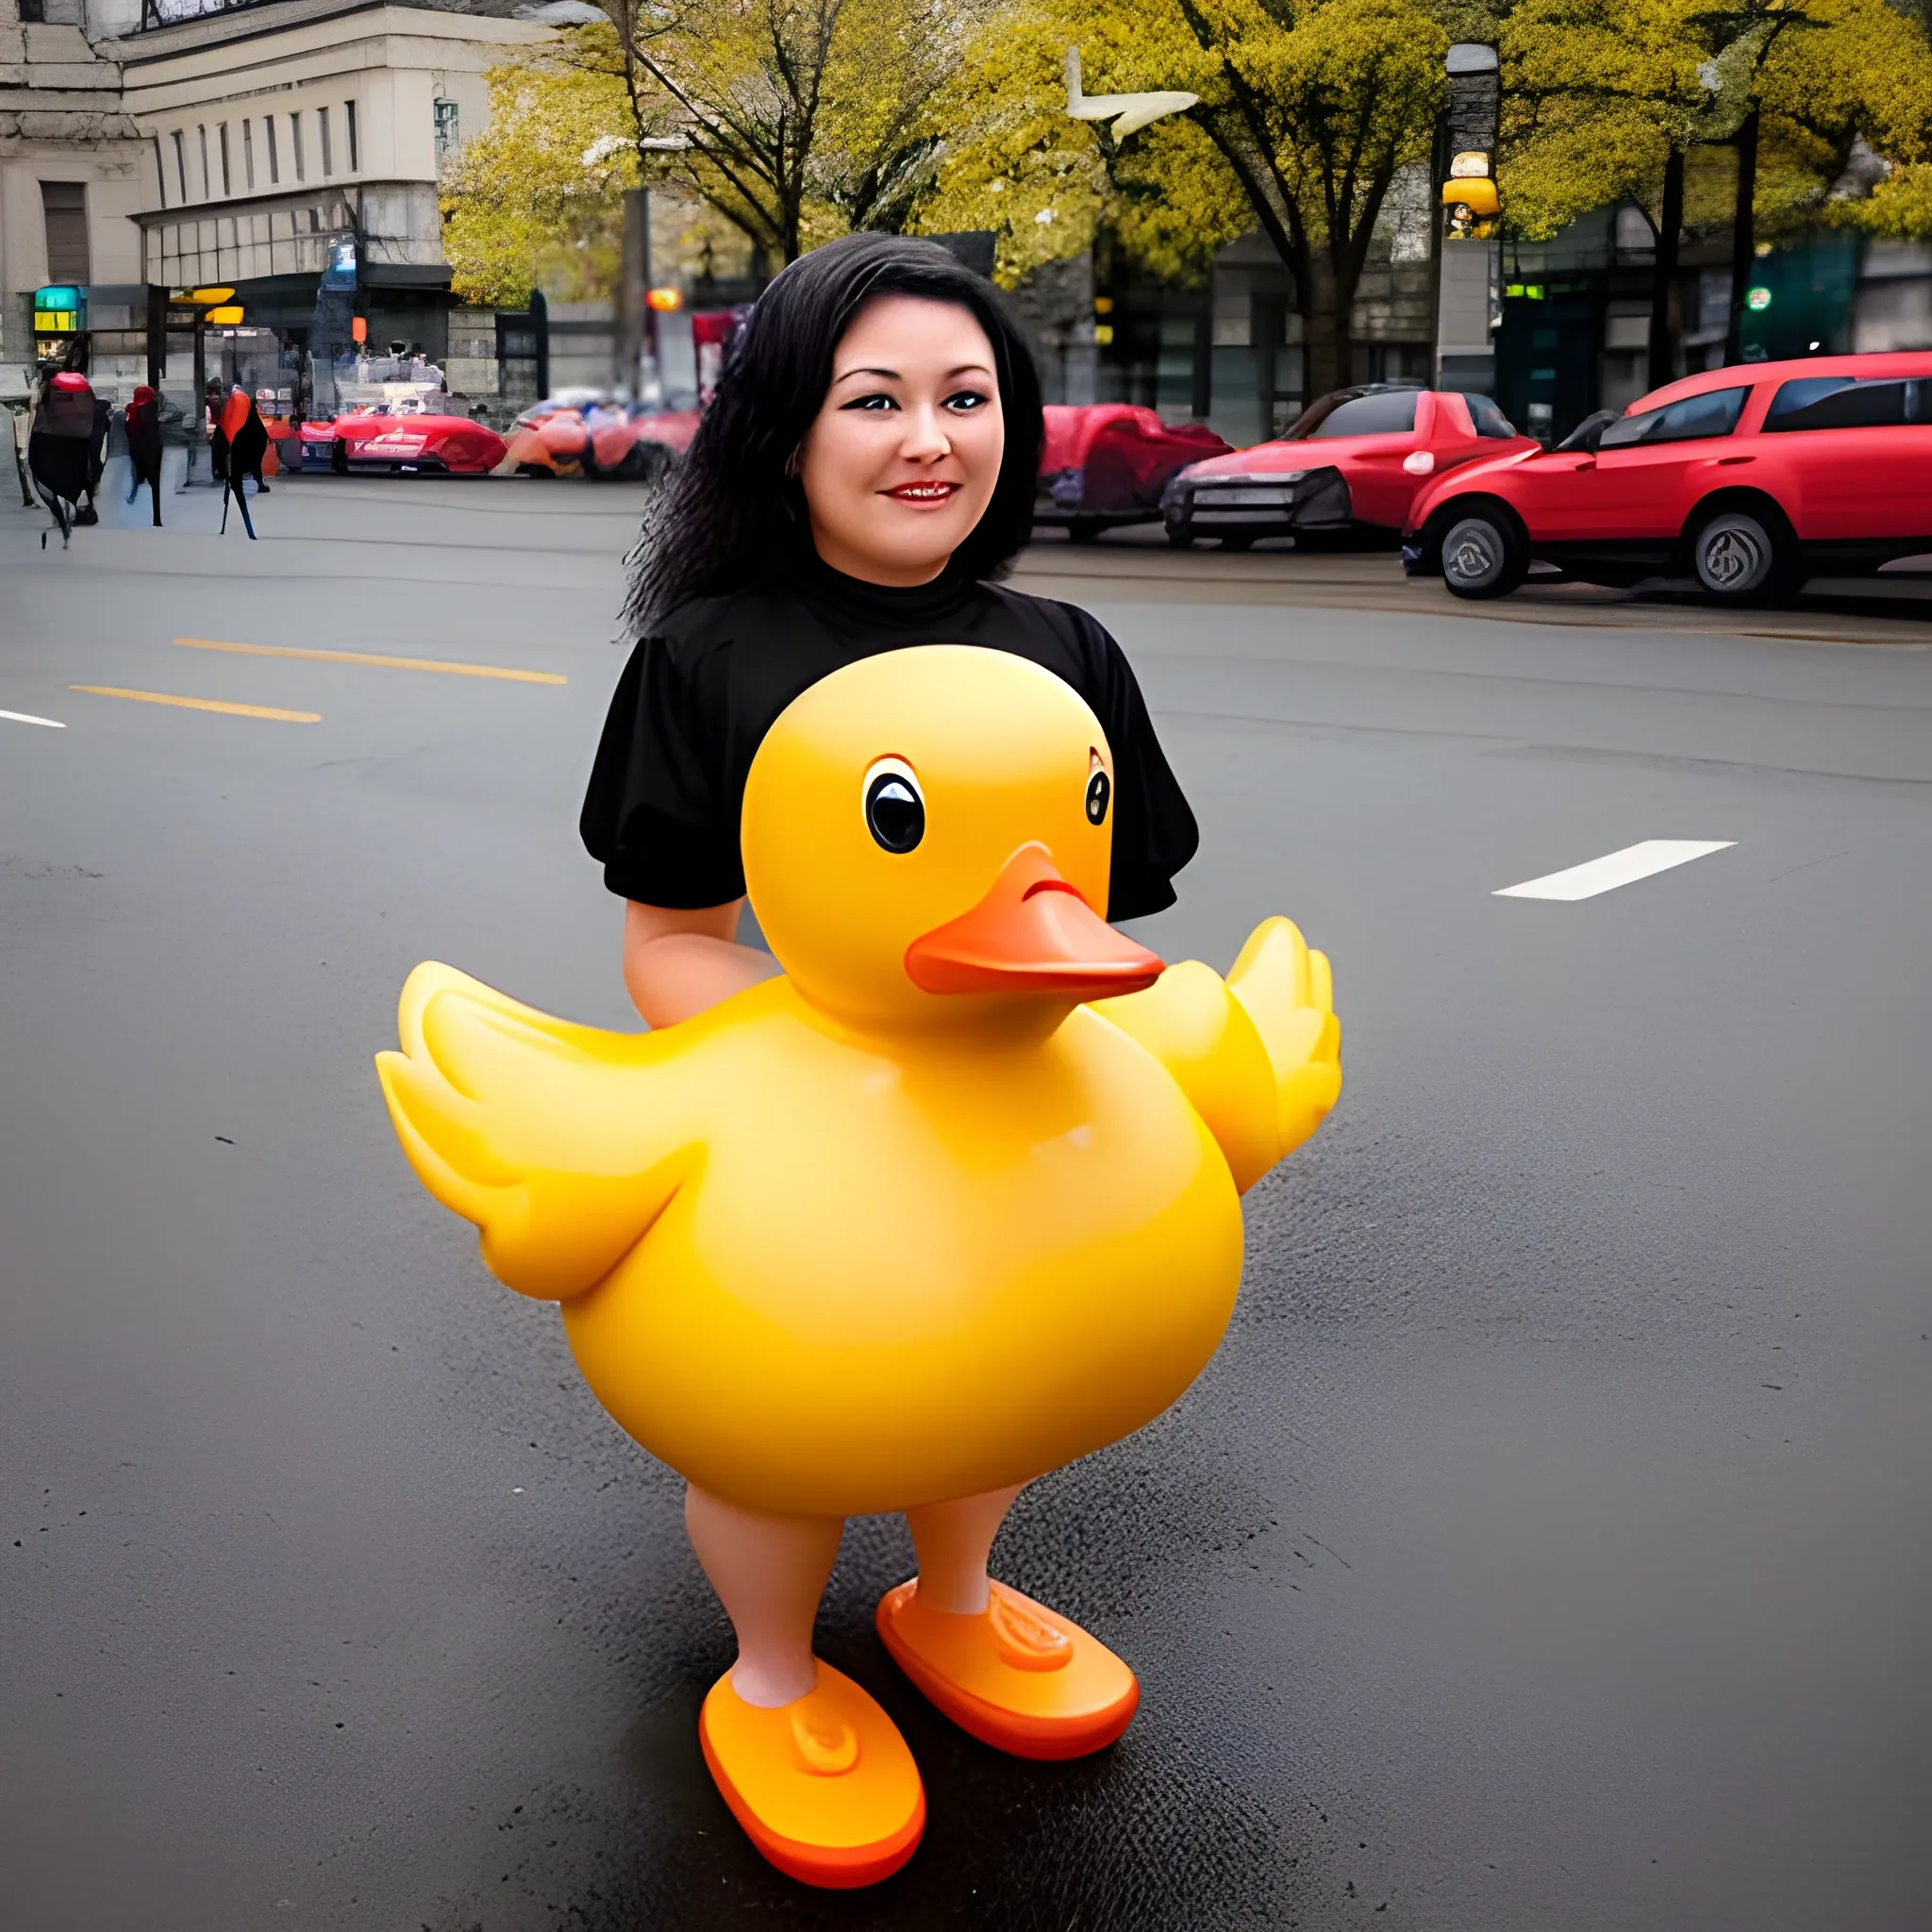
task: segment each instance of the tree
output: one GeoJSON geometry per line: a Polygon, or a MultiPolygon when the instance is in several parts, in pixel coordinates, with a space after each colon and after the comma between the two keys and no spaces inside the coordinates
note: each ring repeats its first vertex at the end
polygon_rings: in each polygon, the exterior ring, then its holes
{"type": "Polygon", "coordinates": [[[1669,299],[1688,206],[1696,199],[1691,162],[1700,149],[1727,145],[1737,158],[1723,208],[1702,210],[1732,225],[1733,286],[1727,359],[1741,357],[1741,311],[1761,219],[1784,225],[1818,215],[1860,139],[1902,159],[1924,155],[1932,133],[1932,55],[1920,24],[1880,0],[1748,0],[1715,9],[1701,0],[1522,0],[1500,29],[1505,92],[1502,181],[1510,228],[1529,238],[1544,238],[1590,208],[1628,198],[1645,210],[1657,233],[1650,337],[1653,380],[1666,380],[1675,368],[1669,299]]]}
{"type": "Polygon", "coordinates": [[[1666,0],[1524,0],[1505,20],[1498,38],[1505,91],[1499,172],[1511,231],[1529,239],[1544,239],[1590,209],[1627,200],[1643,209],[1656,236],[1648,355],[1653,382],[1664,380],[1675,366],[1672,299],[1684,219],[1688,151],[1697,140],[1709,92],[1700,73],[1705,52],[1680,8],[1666,0]]]}
{"type": "Polygon", "coordinates": [[[774,269],[845,228],[899,228],[929,176],[938,141],[925,125],[928,103],[955,64],[979,0],[604,0],[616,27],[638,145],[740,227],[774,269]]]}
{"type": "Polygon", "coordinates": [[[622,242],[623,194],[638,181],[636,154],[626,131],[629,116],[614,35],[594,25],[560,33],[554,42],[521,52],[488,74],[491,115],[484,133],[463,145],[445,169],[441,191],[445,251],[460,298],[488,306],[522,308],[535,286],[550,287],[567,299],[595,298],[614,286],[622,242]]]}
{"type": "Polygon", "coordinates": [[[1307,385],[1312,393],[1347,380],[1349,317],[1376,222],[1397,171],[1430,155],[1449,34],[1421,0],[1020,0],[983,30],[993,40],[968,58],[960,95],[941,102],[967,133],[941,167],[938,192],[921,215],[927,226],[954,222],[970,209],[1000,232],[1007,263],[1078,252],[1104,215],[1118,221],[1121,242],[1150,265],[1198,260],[1231,234],[1257,225],[1285,265],[1304,328],[1307,385]],[[1199,94],[1198,105],[1116,145],[1098,125],[1068,121],[1058,57],[1078,44],[1092,92],[1181,89],[1199,94]],[[1023,233],[1029,202],[1032,221],[1056,232],[1029,240],[1023,233]],[[1062,199],[1074,218],[1061,225],[1062,199]]]}
{"type": "MultiPolygon", "coordinates": [[[[992,19],[969,43],[959,72],[933,102],[926,124],[941,146],[932,184],[918,203],[913,225],[926,232],[991,231],[996,236],[996,277],[1008,288],[1047,263],[1116,241],[1131,258],[1157,275],[1187,282],[1204,275],[1214,251],[1253,226],[1253,216],[1239,185],[1197,124],[1171,117],[1120,142],[1107,125],[1073,120],[1066,112],[1065,61],[1070,45],[1080,44],[1091,74],[1133,72],[1140,25],[1124,11],[1100,16],[1058,6],[1014,6],[992,19]]],[[[1139,60],[1140,69],[1158,71],[1158,58],[1139,60]]],[[[1174,58],[1190,58],[1177,44],[1174,58]]]]}

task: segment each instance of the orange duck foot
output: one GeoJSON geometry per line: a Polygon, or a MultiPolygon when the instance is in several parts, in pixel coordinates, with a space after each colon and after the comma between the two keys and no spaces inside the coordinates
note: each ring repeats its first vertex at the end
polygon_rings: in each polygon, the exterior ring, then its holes
{"type": "Polygon", "coordinates": [[[1120,1657],[1072,1622],[997,1581],[990,1584],[990,1607],[977,1615],[934,1611],[920,1605],[916,1577],[888,1592],[878,1606],[875,1623],[888,1650],[919,1690],[959,1726],[982,1741],[1016,1756],[1037,1759],[1068,1759],[1100,1750],[1121,1737],[1137,1708],[1140,1693],[1137,1677],[1120,1657]]]}
{"type": "Polygon", "coordinates": [[[909,1750],[887,1713],[856,1683],[820,1659],[815,1689],[787,1706],[770,1708],[748,1705],[737,1694],[728,1673],[714,1685],[701,1710],[699,1732],[707,1765],[728,1806],[763,1857],[792,1878],[822,1888],[853,1889],[879,1882],[903,1867],[918,1844],[924,1822],[924,1788],[909,1750]]]}

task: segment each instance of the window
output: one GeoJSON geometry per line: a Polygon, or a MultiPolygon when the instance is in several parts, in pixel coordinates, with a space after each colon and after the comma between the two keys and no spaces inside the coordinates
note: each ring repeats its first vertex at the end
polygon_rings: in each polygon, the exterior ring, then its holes
{"type": "Polygon", "coordinates": [[[45,24],[45,0],[19,0],[19,20],[23,24],[45,24]]]}
{"type": "Polygon", "coordinates": [[[1924,394],[1926,384],[1916,380],[1881,381],[1845,376],[1800,378],[1781,384],[1770,407],[1764,426],[1767,432],[1900,426],[1932,420],[1932,397],[1924,394]]]}
{"type": "Polygon", "coordinates": [[[453,100],[439,97],[433,103],[436,155],[440,167],[458,145],[458,104],[453,100]]]}
{"type": "Polygon", "coordinates": [[[225,199],[231,195],[229,139],[227,124],[221,124],[218,132],[223,194],[225,199]]]}
{"type": "Polygon", "coordinates": [[[1599,447],[1606,450],[1617,447],[1670,442],[1729,435],[1734,432],[1749,391],[1748,386],[1705,392],[1664,408],[1620,419],[1605,430],[1599,447]]]}
{"type": "Polygon", "coordinates": [[[211,199],[212,192],[208,147],[206,126],[202,125],[197,128],[201,174],[201,200],[211,199]]]}
{"type": "Polygon", "coordinates": [[[329,109],[325,106],[316,108],[316,114],[322,171],[325,177],[333,175],[333,165],[329,109]]]}
{"type": "Polygon", "coordinates": [[[48,282],[85,286],[91,280],[85,185],[80,183],[42,182],[41,186],[44,220],[48,282]]]}
{"type": "Polygon", "coordinates": [[[157,173],[159,200],[161,208],[165,209],[167,206],[165,179],[165,170],[158,136],[150,138],[157,173]]]}
{"type": "Polygon", "coordinates": [[[1314,404],[1287,433],[1290,440],[1332,438],[1359,435],[1413,432],[1419,390],[1341,391],[1314,404]]]}
{"type": "Polygon", "coordinates": [[[264,126],[270,183],[275,184],[279,183],[279,167],[275,123],[275,117],[271,114],[264,118],[264,126]]]}
{"type": "Polygon", "coordinates": [[[291,145],[295,177],[298,182],[306,181],[306,161],[301,115],[298,111],[291,113],[291,145]]]}
{"type": "Polygon", "coordinates": [[[189,195],[186,173],[184,134],[181,130],[175,130],[172,136],[177,173],[179,200],[183,205],[188,201],[189,195]]]}
{"type": "Polygon", "coordinates": [[[1464,401],[1469,409],[1477,437],[1500,440],[1512,440],[1518,432],[1491,397],[1478,392],[1462,392],[1464,401]]]}
{"type": "Polygon", "coordinates": [[[242,146],[245,184],[248,192],[252,193],[255,189],[255,167],[251,120],[244,119],[242,125],[242,146]]]}
{"type": "Polygon", "coordinates": [[[359,170],[358,110],[356,102],[352,100],[344,104],[345,127],[347,146],[348,171],[353,174],[359,170]]]}

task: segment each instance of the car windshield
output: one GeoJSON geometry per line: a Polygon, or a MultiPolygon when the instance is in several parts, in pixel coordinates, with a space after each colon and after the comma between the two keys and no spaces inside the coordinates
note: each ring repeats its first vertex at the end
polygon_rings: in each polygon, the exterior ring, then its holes
{"type": "Polygon", "coordinates": [[[1782,384],[1771,403],[1764,426],[1767,433],[1845,428],[1898,426],[1927,421],[1926,383],[1917,380],[1876,380],[1848,376],[1804,377],[1782,384]]]}
{"type": "Polygon", "coordinates": [[[1339,391],[1320,398],[1289,429],[1284,440],[1294,441],[1373,434],[1413,432],[1419,390],[1339,391]]]}
{"type": "Polygon", "coordinates": [[[1704,392],[1660,408],[1621,418],[1605,430],[1599,447],[1603,449],[1639,444],[1651,444],[1730,435],[1735,429],[1749,391],[1748,386],[1704,392]]]}

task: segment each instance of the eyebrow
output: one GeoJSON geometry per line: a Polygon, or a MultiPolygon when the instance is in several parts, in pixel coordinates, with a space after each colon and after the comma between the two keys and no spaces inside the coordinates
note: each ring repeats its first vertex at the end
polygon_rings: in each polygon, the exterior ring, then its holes
{"type": "MultiPolygon", "coordinates": [[[[900,371],[875,366],[864,366],[841,372],[834,379],[841,381],[856,376],[868,375],[895,380],[902,379],[900,371]]],[[[992,375],[992,371],[985,365],[974,362],[954,367],[943,374],[949,379],[970,374],[992,375]]]]}

